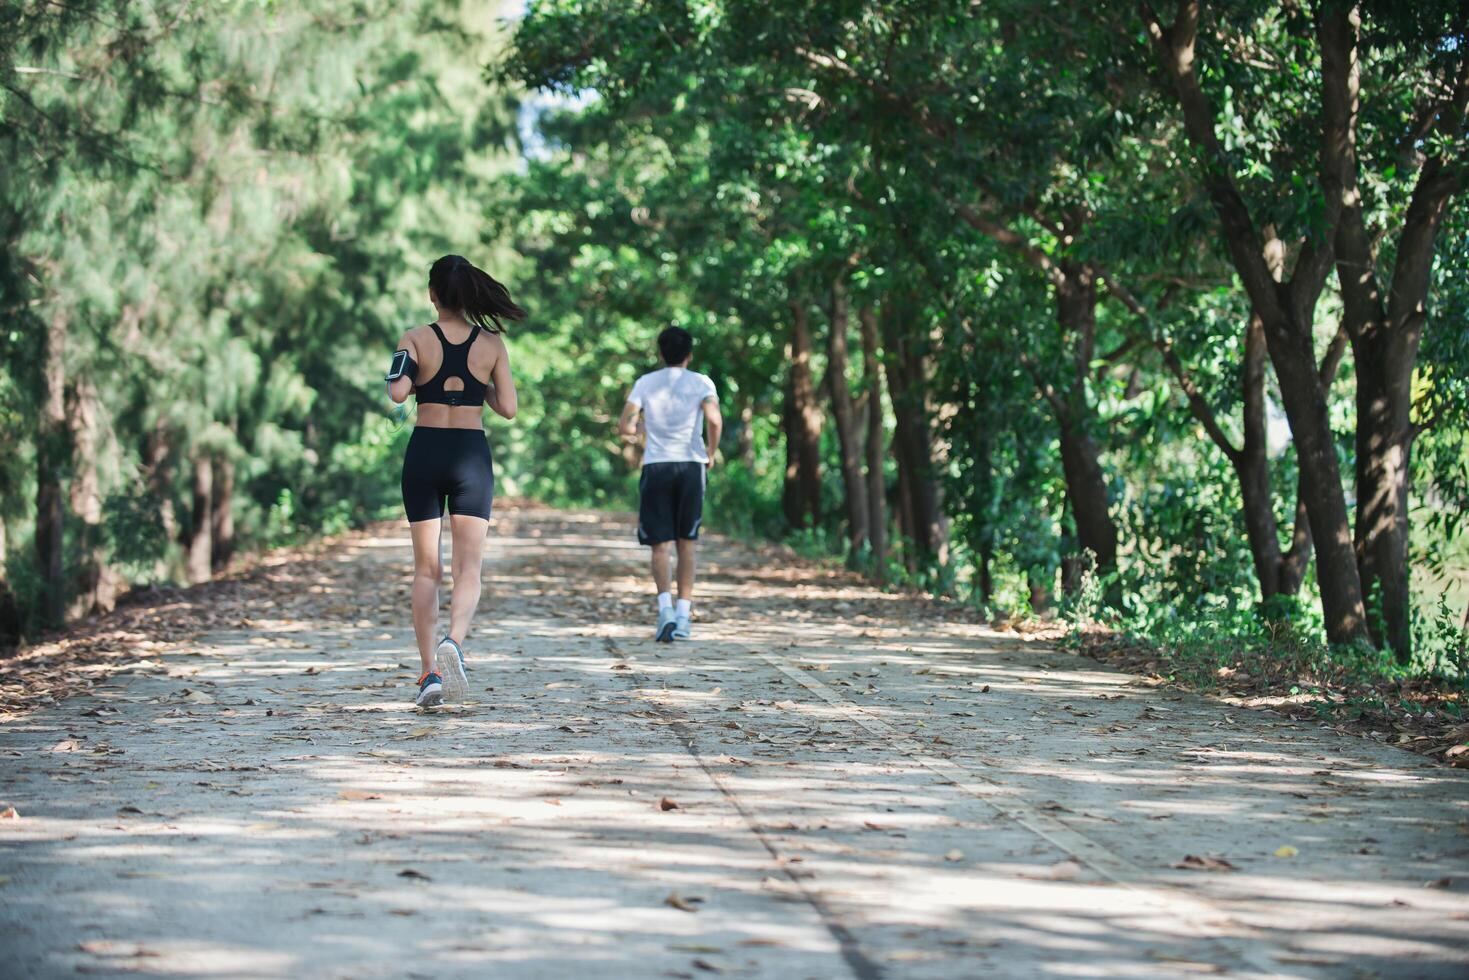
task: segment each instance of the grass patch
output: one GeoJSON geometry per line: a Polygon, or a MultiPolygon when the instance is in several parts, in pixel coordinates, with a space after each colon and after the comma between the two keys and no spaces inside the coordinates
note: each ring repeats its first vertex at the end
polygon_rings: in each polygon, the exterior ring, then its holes
{"type": "Polygon", "coordinates": [[[1155,682],[1233,700],[1245,705],[1277,709],[1294,717],[1315,720],[1335,730],[1397,745],[1456,766],[1469,767],[1469,687],[1459,671],[1424,670],[1422,664],[1401,667],[1385,652],[1370,649],[1331,647],[1312,638],[1285,621],[1255,621],[1211,623],[1156,639],[1095,625],[1075,627],[1062,643],[1087,656],[1148,677],[1155,682]]]}

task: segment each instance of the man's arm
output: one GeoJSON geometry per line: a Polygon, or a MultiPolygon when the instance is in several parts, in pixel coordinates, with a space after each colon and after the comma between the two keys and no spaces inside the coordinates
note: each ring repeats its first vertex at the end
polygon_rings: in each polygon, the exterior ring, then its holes
{"type": "Polygon", "coordinates": [[[624,441],[631,443],[637,442],[641,434],[642,429],[640,416],[641,410],[640,406],[628,400],[624,406],[618,425],[618,430],[624,441]]]}
{"type": "Polygon", "coordinates": [[[718,401],[716,396],[710,395],[703,400],[702,406],[706,427],[706,445],[709,458],[708,467],[713,467],[722,433],[723,423],[718,401]]]}

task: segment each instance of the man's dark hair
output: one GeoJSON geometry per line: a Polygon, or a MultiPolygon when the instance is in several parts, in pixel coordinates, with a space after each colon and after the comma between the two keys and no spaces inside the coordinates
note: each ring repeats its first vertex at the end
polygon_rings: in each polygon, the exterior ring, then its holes
{"type": "Polygon", "coordinates": [[[689,332],[677,326],[670,326],[662,331],[658,336],[657,341],[661,356],[665,364],[671,366],[680,365],[692,354],[693,338],[689,332]]]}

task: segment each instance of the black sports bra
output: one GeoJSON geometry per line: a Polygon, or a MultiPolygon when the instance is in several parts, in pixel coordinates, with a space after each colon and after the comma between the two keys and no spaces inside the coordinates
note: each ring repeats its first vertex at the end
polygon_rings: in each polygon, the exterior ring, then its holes
{"type": "Polygon", "coordinates": [[[478,380],[470,371],[468,365],[468,354],[481,329],[477,326],[473,327],[468,339],[461,344],[450,344],[436,322],[430,325],[440,342],[443,350],[443,362],[434,377],[416,388],[417,402],[421,404],[442,404],[452,406],[483,406],[489,385],[478,380]],[[444,381],[451,377],[459,377],[463,383],[462,390],[444,390],[444,381]]]}

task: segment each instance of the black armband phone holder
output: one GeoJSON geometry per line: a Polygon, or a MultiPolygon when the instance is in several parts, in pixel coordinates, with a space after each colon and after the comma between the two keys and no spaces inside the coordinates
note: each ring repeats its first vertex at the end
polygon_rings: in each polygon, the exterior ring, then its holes
{"type": "Polygon", "coordinates": [[[385,376],[385,381],[391,383],[406,375],[411,379],[416,376],[417,365],[407,349],[399,349],[394,353],[389,372],[385,376]]]}

